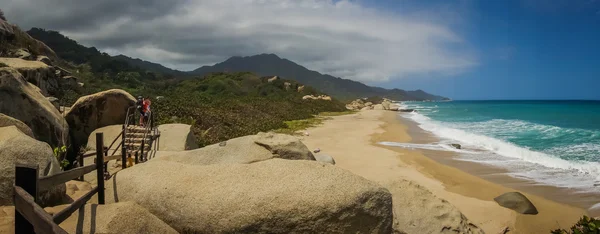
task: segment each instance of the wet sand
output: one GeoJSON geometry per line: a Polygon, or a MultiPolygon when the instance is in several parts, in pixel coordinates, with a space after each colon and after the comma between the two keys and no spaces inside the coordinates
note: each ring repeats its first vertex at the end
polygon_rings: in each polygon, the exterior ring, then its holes
{"type": "MultiPolygon", "coordinates": [[[[309,129],[310,136],[302,140],[310,149],[319,148],[336,159],[336,165],[366,178],[382,184],[387,184],[395,180],[405,179],[413,181],[425,187],[438,197],[446,200],[456,207],[473,223],[480,227],[487,233],[498,233],[508,226],[510,233],[547,233],[559,227],[568,228],[587,212],[580,208],[556,202],[527,192],[522,192],[536,205],[539,215],[522,215],[498,205],[492,198],[516,190],[473,175],[457,168],[451,154],[438,151],[425,152],[398,147],[384,146],[377,144],[383,141],[408,143],[412,142],[427,141],[427,135],[409,134],[409,127],[398,117],[396,112],[382,111],[364,111],[359,114],[335,117],[318,127],[309,129]]],[[[469,166],[472,173],[495,175],[502,172],[495,169],[478,166],[469,166]]]]}

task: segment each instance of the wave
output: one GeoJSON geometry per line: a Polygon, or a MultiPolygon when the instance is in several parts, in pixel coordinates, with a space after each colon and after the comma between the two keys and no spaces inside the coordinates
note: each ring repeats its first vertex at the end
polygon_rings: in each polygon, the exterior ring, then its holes
{"type": "MultiPolygon", "coordinates": [[[[469,132],[452,127],[453,124],[443,125],[419,113],[414,112],[408,114],[408,117],[418,123],[421,128],[446,139],[451,139],[460,142],[465,146],[477,149],[482,149],[507,158],[519,159],[521,161],[535,164],[552,169],[558,169],[586,176],[591,176],[596,180],[600,179],[600,163],[587,161],[571,161],[562,159],[551,154],[531,150],[511,143],[504,140],[491,137],[481,134],[485,132],[498,131],[495,135],[500,135],[504,134],[507,139],[514,135],[509,133],[506,128],[510,131],[528,131],[537,128],[537,131],[549,133],[546,135],[555,134],[570,134],[568,133],[562,133],[560,128],[552,126],[541,125],[537,125],[522,121],[492,120],[477,124],[470,123],[469,132]],[[492,126],[501,126],[501,128],[497,127],[492,126]],[[499,131],[504,130],[504,132],[499,131]]],[[[576,148],[571,150],[578,150],[576,148]]]]}

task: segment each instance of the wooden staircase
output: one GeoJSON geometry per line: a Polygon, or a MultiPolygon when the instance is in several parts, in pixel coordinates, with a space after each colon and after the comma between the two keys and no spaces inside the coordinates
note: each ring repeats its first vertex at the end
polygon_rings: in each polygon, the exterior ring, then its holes
{"type": "Polygon", "coordinates": [[[152,129],[133,125],[128,125],[125,134],[125,144],[127,151],[127,155],[134,157],[137,152],[140,161],[147,161],[149,152],[151,152],[155,137],[152,129]]]}

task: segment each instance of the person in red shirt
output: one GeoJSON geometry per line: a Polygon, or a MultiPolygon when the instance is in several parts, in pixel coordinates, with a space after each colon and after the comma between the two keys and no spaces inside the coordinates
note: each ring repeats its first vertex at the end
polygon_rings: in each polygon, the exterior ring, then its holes
{"type": "Polygon", "coordinates": [[[151,102],[149,98],[150,97],[146,97],[143,102],[142,107],[142,109],[144,113],[144,124],[148,123],[148,119],[150,114],[150,108],[151,102]]]}

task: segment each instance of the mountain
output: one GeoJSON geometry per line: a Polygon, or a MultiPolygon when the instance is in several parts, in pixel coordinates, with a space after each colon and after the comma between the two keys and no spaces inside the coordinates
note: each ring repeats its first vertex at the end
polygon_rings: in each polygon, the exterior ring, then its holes
{"type": "Polygon", "coordinates": [[[276,75],[291,79],[313,87],[323,92],[343,100],[348,100],[357,98],[377,96],[389,98],[395,100],[443,100],[447,98],[427,93],[421,90],[411,91],[407,91],[399,89],[386,89],[378,87],[372,87],[356,81],[340,78],[310,70],[292,61],[281,58],[273,54],[261,54],[259,55],[244,57],[232,57],[223,62],[210,66],[204,66],[190,72],[195,75],[204,75],[214,72],[236,72],[247,71],[256,73],[263,76],[271,76],[276,75]]]}
{"type": "Polygon", "coordinates": [[[139,59],[140,58],[133,58],[123,55],[117,55],[112,58],[122,61],[126,62],[131,65],[138,67],[145,70],[153,72],[166,74],[178,76],[183,76],[187,74],[184,72],[168,68],[160,64],[147,61],[139,59]]]}

